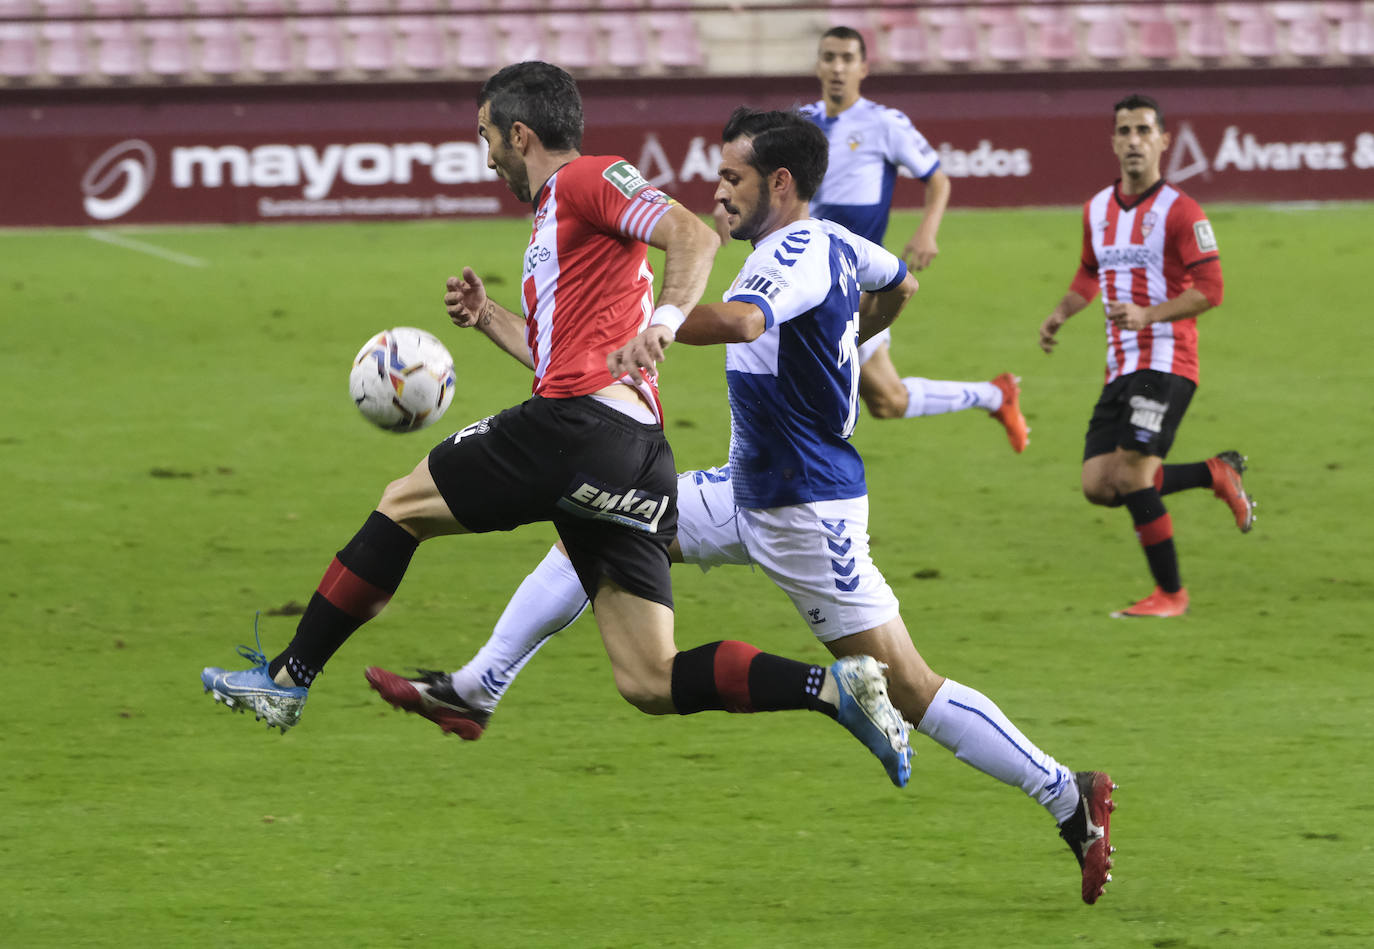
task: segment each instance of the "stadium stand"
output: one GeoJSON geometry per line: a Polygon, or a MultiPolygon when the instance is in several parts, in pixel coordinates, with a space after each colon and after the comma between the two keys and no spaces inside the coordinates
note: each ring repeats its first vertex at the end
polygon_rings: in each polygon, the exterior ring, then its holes
{"type": "Polygon", "coordinates": [[[803,71],[819,33],[831,25],[849,25],[865,35],[874,72],[976,71],[1242,67],[1309,67],[1361,65],[1374,61],[1374,0],[1287,0],[1272,2],[1074,3],[1063,0],[930,0],[921,4],[891,0],[737,0],[414,0],[0,0],[0,83],[13,86],[472,79],[518,59],[551,58],[579,76],[690,75],[781,75],[803,71]]]}

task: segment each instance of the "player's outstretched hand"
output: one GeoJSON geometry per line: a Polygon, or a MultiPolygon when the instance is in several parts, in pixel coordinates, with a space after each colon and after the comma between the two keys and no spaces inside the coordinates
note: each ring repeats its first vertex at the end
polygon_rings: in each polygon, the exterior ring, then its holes
{"type": "Polygon", "coordinates": [[[665,359],[665,350],[674,341],[674,333],[668,326],[653,324],[622,347],[607,356],[607,367],[616,380],[626,375],[638,382],[644,381],[644,373],[653,371],[656,365],[665,359]]]}
{"type": "Polygon", "coordinates": [[[464,267],[462,278],[450,276],[447,280],[444,301],[449,317],[454,324],[460,327],[472,327],[477,323],[487,302],[487,294],[481,280],[470,267],[464,267]]]}
{"type": "Polygon", "coordinates": [[[1057,343],[1056,333],[1068,318],[1057,311],[1050,314],[1041,325],[1039,331],[1039,346],[1045,353],[1052,353],[1054,347],[1057,343]]]}

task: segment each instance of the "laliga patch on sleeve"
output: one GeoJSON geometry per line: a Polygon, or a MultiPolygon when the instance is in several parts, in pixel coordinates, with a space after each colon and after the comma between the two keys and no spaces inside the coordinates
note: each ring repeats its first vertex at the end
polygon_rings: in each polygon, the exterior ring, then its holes
{"type": "Polygon", "coordinates": [[[1210,222],[1205,219],[1194,223],[1193,227],[1199,250],[1206,252],[1218,250],[1218,244],[1210,222]]]}
{"type": "Polygon", "coordinates": [[[635,166],[625,160],[620,160],[607,168],[603,173],[603,177],[607,180],[628,198],[632,197],[639,191],[647,187],[648,183],[635,166]]]}

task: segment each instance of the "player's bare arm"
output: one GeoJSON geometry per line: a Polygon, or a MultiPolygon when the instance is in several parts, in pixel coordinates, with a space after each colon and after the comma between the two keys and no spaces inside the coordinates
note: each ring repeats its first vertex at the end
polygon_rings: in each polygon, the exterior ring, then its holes
{"type": "Polygon", "coordinates": [[[865,292],[860,295],[858,341],[861,345],[873,336],[887,328],[895,321],[907,303],[919,288],[919,283],[909,270],[902,281],[896,286],[881,292],[865,292]]]}
{"type": "Polygon", "coordinates": [[[462,277],[449,277],[446,284],[445,305],[451,320],[457,327],[476,327],[497,345],[528,368],[533,369],[533,364],[524,336],[524,319],[496,303],[487,296],[484,285],[481,280],[470,267],[464,267],[462,277]]]}
{"type": "Polygon", "coordinates": [[[653,324],[624,346],[609,355],[607,361],[608,369],[616,376],[627,374],[636,379],[665,358],[664,352],[674,340],[690,345],[707,345],[738,342],[749,342],[759,337],[766,328],[766,320],[762,310],[755,304],[731,301],[697,305],[675,332],[661,324],[653,324]]]}
{"type": "Polygon", "coordinates": [[[921,222],[916,233],[903,249],[902,256],[910,269],[919,271],[929,267],[938,254],[937,234],[950,198],[951,188],[950,178],[938,168],[925,180],[924,204],[921,222]]]}
{"type": "Polygon", "coordinates": [[[616,379],[626,374],[636,381],[643,381],[643,374],[664,360],[666,347],[674,340],[684,318],[701,297],[720,242],[715,232],[698,217],[680,205],[674,204],[655,225],[648,244],[665,252],[663,279],[654,319],[644,331],[619,349],[607,355],[607,367],[616,379]]]}
{"type": "Polygon", "coordinates": [[[696,305],[677,333],[677,340],[690,345],[708,345],[739,342],[750,342],[762,335],[766,328],[766,320],[762,309],[755,304],[741,301],[730,301],[696,305]]]}
{"type": "Polygon", "coordinates": [[[1059,302],[1040,326],[1039,335],[1039,347],[1047,353],[1052,353],[1054,347],[1057,343],[1056,335],[1061,326],[1072,316],[1087,306],[1090,301],[1071,289],[1059,302]]]}
{"type": "Polygon", "coordinates": [[[1138,331],[1153,323],[1170,322],[1199,315],[1212,307],[1212,303],[1200,290],[1189,288],[1179,295],[1155,306],[1142,306],[1132,303],[1119,301],[1107,304],[1107,316],[1120,329],[1138,331]]]}
{"type": "Polygon", "coordinates": [[[720,241],[715,232],[696,215],[680,205],[675,204],[657,221],[648,244],[665,252],[662,283],[657,302],[659,306],[672,305],[687,313],[696,305],[704,291],[720,241]]]}

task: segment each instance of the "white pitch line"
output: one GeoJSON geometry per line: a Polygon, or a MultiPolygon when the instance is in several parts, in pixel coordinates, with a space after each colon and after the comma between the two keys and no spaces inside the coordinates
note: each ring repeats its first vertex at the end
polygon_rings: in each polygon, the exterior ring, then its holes
{"type": "Polygon", "coordinates": [[[88,230],[87,235],[93,239],[116,246],[154,256],[186,266],[195,267],[206,267],[208,262],[200,258],[182,254],[126,237],[101,230],[88,230]]]}

